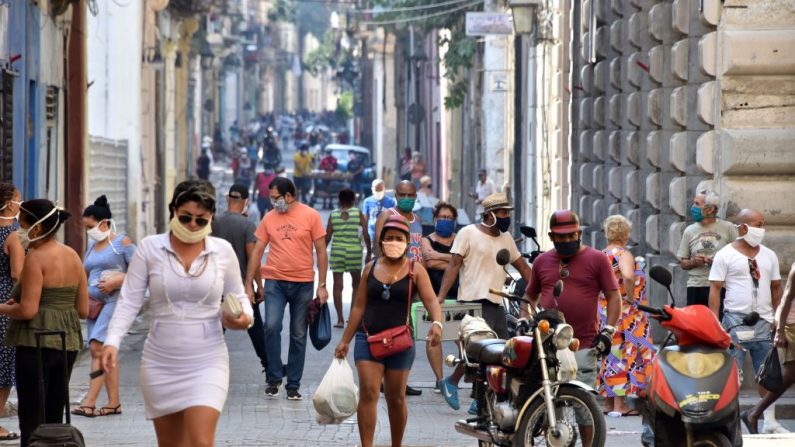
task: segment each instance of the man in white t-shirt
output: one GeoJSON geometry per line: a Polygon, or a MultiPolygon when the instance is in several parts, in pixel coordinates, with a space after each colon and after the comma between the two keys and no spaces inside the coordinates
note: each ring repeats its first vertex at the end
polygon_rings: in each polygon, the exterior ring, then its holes
{"type": "MultiPolygon", "coordinates": [[[[761,244],[765,233],[764,224],[764,216],[758,210],[744,209],[736,216],[739,237],[732,243],[724,247],[715,254],[709,276],[710,284],[709,307],[717,317],[719,311],[721,288],[725,288],[724,313],[722,322],[724,329],[742,322],[744,316],[756,311],[760,316],[759,322],[752,327],[742,325],[730,330],[733,342],[740,346],[732,351],[737,363],[742,383],[745,351],[750,352],[754,370],[758,373],[768,352],[772,349],[772,338],[774,318],[774,311],[779,304],[782,296],[781,279],[778,258],[774,252],[761,244]]],[[[772,424],[774,411],[769,409],[765,414],[765,430],[770,431],[777,429],[772,424]]],[[[760,396],[764,396],[765,390],[759,386],[760,396]]]]}
{"type": "Polygon", "coordinates": [[[476,215],[479,216],[484,213],[484,208],[483,201],[488,197],[496,193],[494,182],[489,177],[488,179],[486,169],[480,169],[478,172],[478,181],[476,185],[476,193],[469,195],[475,199],[477,204],[476,215]]]}
{"type": "MultiPolygon", "coordinates": [[[[507,249],[510,254],[509,261],[519,272],[525,281],[529,281],[531,269],[521,256],[509,231],[511,222],[510,212],[513,208],[504,193],[488,195],[482,203],[484,208],[480,223],[467,226],[457,233],[451,249],[452,259],[445,271],[437,298],[442,304],[456,277],[460,277],[458,295],[458,302],[477,303],[482,304],[482,317],[501,338],[507,338],[507,324],[501,297],[490,293],[489,288],[501,290],[506,278],[504,270],[496,261],[496,255],[502,249],[507,249]]],[[[463,373],[463,368],[458,367],[451,376],[440,381],[439,387],[447,403],[454,409],[458,409],[457,385],[463,373]]],[[[470,407],[470,413],[477,412],[475,408],[470,407]]]]}

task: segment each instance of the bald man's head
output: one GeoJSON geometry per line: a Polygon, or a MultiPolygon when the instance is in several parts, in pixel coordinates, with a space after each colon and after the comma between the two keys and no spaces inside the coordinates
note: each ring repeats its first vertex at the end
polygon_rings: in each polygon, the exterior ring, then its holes
{"type": "Polygon", "coordinates": [[[396,188],[396,193],[403,195],[412,195],[416,196],[416,187],[413,182],[406,180],[402,180],[404,181],[399,182],[396,188]]]}
{"type": "Polygon", "coordinates": [[[750,226],[764,226],[764,218],[763,214],[759,211],[754,209],[746,208],[740,211],[737,215],[735,219],[738,225],[746,224],[750,226]],[[761,222],[761,225],[753,225],[759,222],[761,222]]]}

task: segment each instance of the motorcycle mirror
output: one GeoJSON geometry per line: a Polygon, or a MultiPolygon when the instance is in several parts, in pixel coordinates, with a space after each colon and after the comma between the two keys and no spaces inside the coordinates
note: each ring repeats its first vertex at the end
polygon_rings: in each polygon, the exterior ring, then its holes
{"type": "Polygon", "coordinates": [[[662,266],[658,266],[651,267],[649,274],[652,279],[666,287],[669,287],[672,282],[672,276],[669,270],[662,266]]]}
{"type": "Polygon", "coordinates": [[[558,280],[555,285],[553,291],[553,296],[555,297],[559,297],[562,293],[564,289],[564,285],[562,280],[558,280]]]}
{"type": "Polygon", "coordinates": [[[520,229],[521,234],[526,237],[531,239],[537,237],[537,234],[535,228],[527,226],[521,226],[520,229]]]}
{"type": "Polygon", "coordinates": [[[510,252],[506,249],[502,249],[500,250],[499,250],[496,256],[496,262],[501,266],[506,266],[510,261],[510,252]]]}
{"type": "Polygon", "coordinates": [[[754,311],[746,315],[743,319],[743,325],[748,326],[753,326],[759,321],[760,317],[758,313],[754,311]]]}

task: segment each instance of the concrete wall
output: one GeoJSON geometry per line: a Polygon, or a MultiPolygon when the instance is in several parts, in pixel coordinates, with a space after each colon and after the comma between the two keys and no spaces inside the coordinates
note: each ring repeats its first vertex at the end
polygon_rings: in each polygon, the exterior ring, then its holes
{"type": "MultiPolygon", "coordinates": [[[[648,256],[651,265],[673,262],[696,186],[707,179],[722,196],[721,216],[730,217],[745,206],[764,210],[770,227],[766,243],[782,256],[782,268],[795,260],[795,251],[784,239],[792,240],[795,228],[795,198],[782,192],[792,190],[795,171],[795,116],[793,112],[795,93],[795,2],[776,0],[737,0],[723,6],[719,0],[586,0],[572,4],[579,9],[581,35],[573,44],[572,170],[574,194],[573,204],[589,227],[584,236],[587,243],[600,247],[605,242],[599,225],[608,214],[623,214],[633,222],[634,254],[648,256]]],[[[686,273],[676,268],[675,279],[682,300],[686,273]]],[[[652,298],[660,302],[665,297],[653,283],[652,298]]]]}

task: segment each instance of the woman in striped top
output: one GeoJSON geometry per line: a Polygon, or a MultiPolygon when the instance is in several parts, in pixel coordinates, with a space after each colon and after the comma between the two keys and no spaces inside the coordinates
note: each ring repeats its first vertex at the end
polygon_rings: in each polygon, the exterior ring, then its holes
{"type": "MultiPolygon", "coordinates": [[[[352,281],[352,290],[357,291],[360,280],[362,265],[362,239],[364,240],[368,259],[370,258],[370,242],[364,215],[355,206],[355,194],[353,190],[346,188],[339,191],[338,198],[340,207],[332,212],[329,219],[326,232],[326,244],[331,241],[330,267],[333,274],[333,299],[338,318],[335,327],[342,328],[345,322],[342,303],[343,279],[344,273],[350,273],[352,281]]],[[[351,308],[356,294],[352,293],[351,308]]]]}

